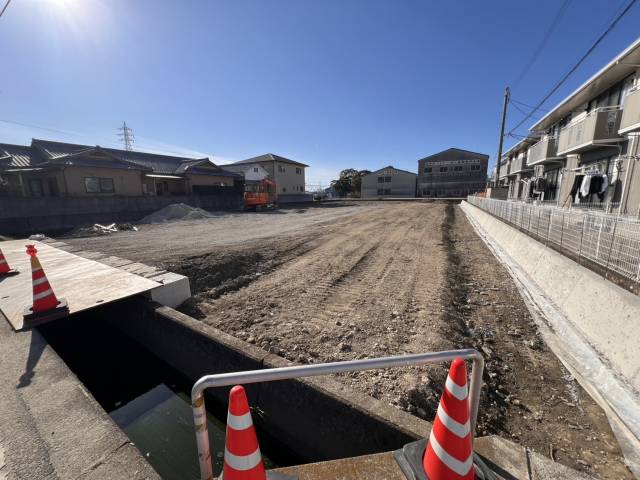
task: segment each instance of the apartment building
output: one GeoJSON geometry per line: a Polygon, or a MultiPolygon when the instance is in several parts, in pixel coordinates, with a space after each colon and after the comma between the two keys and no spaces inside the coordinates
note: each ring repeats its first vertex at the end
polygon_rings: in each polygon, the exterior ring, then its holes
{"type": "Polygon", "coordinates": [[[273,154],[269,153],[233,163],[229,165],[225,165],[224,168],[235,172],[247,172],[259,174],[262,171],[266,171],[268,175],[271,179],[275,180],[279,197],[281,201],[286,201],[288,197],[298,197],[305,192],[305,169],[308,165],[273,154]]]}
{"type": "Polygon", "coordinates": [[[417,194],[421,197],[464,197],[477,192],[484,191],[487,179],[488,155],[456,148],[451,148],[418,160],[418,179],[417,194]]]}
{"type": "Polygon", "coordinates": [[[509,198],[520,199],[556,200],[561,207],[580,204],[608,204],[621,213],[640,214],[640,167],[639,163],[640,123],[640,39],[638,39],[533,125],[529,137],[517,143],[503,155],[500,165],[500,184],[509,186],[509,198]]]}
{"type": "Polygon", "coordinates": [[[417,176],[415,173],[399,169],[392,166],[388,166],[365,175],[361,179],[361,198],[379,198],[390,197],[395,198],[408,197],[413,198],[416,194],[416,182],[417,176]]]}

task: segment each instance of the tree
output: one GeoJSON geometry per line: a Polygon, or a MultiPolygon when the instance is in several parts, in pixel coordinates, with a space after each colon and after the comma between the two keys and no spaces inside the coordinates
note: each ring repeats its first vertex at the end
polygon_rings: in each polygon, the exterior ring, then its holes
{"type": "Polygon", "coordinates": [[[366,174],[371,173],[367,170],[363,170],[359,171],[355,169],[350,168],[341,171],[338,179],[331,182],[331,185],[341,197],[349,196],[360,197],[361,181],[361,177],[366,174]]]}

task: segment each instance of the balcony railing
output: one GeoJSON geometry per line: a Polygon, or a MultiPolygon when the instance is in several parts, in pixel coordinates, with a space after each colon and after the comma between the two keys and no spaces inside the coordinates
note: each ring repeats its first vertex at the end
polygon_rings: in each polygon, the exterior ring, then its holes
{"type": "Polygon", "coordinates": [[[609,143],[624,140],[618,132],[622,115],[622,110],[617,107],[604,107],[591,112],[584,118],[560,130],[558,145],[558,154],[561,155],[588,149],[600,143],[609,143]]]}
{"type": "Polygon", "coordinates": [[[527,163],[527,155],[520,155],[513,159],[511,165],[510,172],[509,170],[509,175],[514,175],[521,172],[533,170],[527,163]]]}
{"type": "Polygon", "coordinates": [[[510,162],[506,162],[505,164],[501,164],[500,167],[500,180],[507,178],[508,174],[509,176],[510,162]]]}
{"type": "Polygon", "coordinates": [[[554,137],[548,137],[541,140],[529,148],[527,165],[532,166],[544,163],[548,161],[560,158],[557,152],[557,145],[554,137]]]}
{"type": "Polygon", "coordinates": [[[627,133],[636,130],[640,130],[640,87],[630,93],[626,96],[619,132],[620,134],[627,133]]]}

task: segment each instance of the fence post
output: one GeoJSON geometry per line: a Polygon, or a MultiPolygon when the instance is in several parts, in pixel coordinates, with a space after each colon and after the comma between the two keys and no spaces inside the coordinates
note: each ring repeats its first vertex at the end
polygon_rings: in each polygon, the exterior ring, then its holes
{"type": "Polygon", "coordinates": [[[582,219],[582,225],[580,241],[579,247],[578,258],[578,264],[581,264],[580,259],[582,255],[581,253],[583,241],[585,227],[586,223],[585,219],[587,216],[587,214],[583,214],[582,219]]]}
{"type": "MultiPolygon", "coordinates": [[[[609,264],[613,247],[615,239],[615,235],[617,227],[617,223],[618,223],[615,219],[614,222],[614,228],[612,233],[611,242],[611,243],[607,260],[605,269],[608,270],[609,268],[609,264]]],[[[605,277],[606,279],[606,275],[605,273],[605,277]]]]}
{"type": "Polygon", "coordinates": [[[565,218],[565,213],[563,210],[562,214],[561,233],[560,242],[560,246],[563,247],[563,238],[565,218]]]}

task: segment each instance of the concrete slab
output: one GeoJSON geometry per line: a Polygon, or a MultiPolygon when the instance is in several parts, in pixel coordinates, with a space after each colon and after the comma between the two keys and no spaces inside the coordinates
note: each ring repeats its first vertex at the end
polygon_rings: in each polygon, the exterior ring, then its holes
{"type": "MultiPolygon", "coordinates": [[[[475,451],[480,454],[487,465],[492,469],[498,480],[595,480],[595,477],[588,476],[552,461],[534,452],[528,451],[523,447],[498,437],[493,436],[476,439],[475,451]]],[[[275,471],[297,476],[301,480],[361,480],[365,478],[380,480],[405,480],[404,476],[393,457],[392,452],[383,453],[275,469],[275,471]]]]}
{"type": "Polygon", "coordinates": [[[19,274],[1,279],[2,293],[0,297],[0,311],[14,329],[19,330],[24,327],[23,315],[25,308],[32,306],[32,286],[30,258],[25,252],[25,244],[34,244],[38,252],[38,257],[45,271],[52,288],[58,297],[64,297],[67,301],[70,314],[139,294],[148,292],[159,286],[157,282],[90,260],[43,243],[26,240],[2,241],[2,250],[12,268],[19,270],[19,274]]]}
{"type": "Polygon", "coordinates": [[[361,480],[365,478],[380,480],[404,480],[405,478],[394,459],[391,452],[376,454],[331,461],[315,463],[298,466],[276,469],[275,471],[297,476],[301,480],[361,480]]]}
{"type": "Polygon", "coordinates": [[[165,272],[148,278],[162,285],[151,291],[151,299],[161,304],[172,308],[176,308],[191,297],[190,285],[188,277],[170,272],[165,272]]]}

